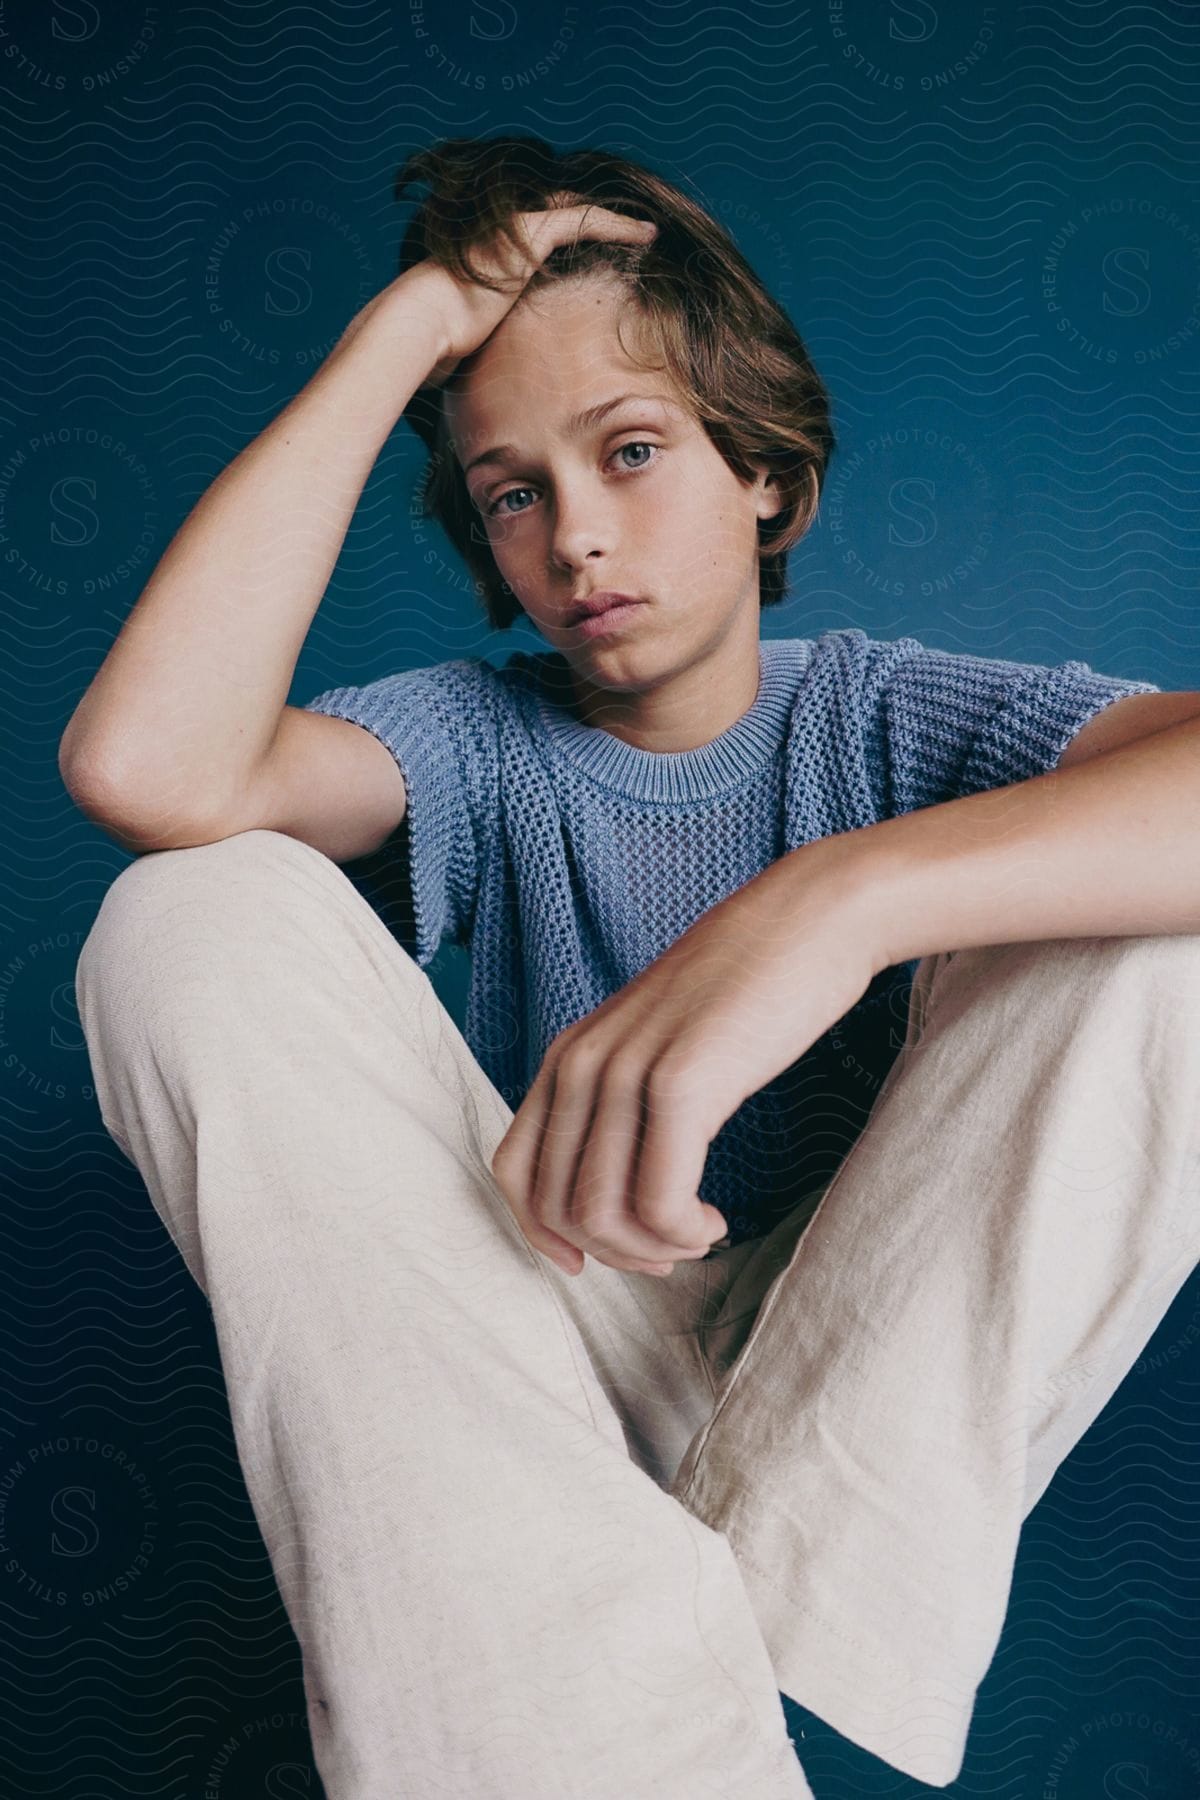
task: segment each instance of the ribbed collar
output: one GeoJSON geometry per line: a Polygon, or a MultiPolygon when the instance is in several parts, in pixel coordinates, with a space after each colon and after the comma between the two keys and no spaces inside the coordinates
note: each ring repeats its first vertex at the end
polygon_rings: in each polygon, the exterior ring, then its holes
{"type": "Polygon", "coordinates": [[[534,697],[550,747],[601,786],[634,799],[672,803],[702,800],[734,788],[766,766],[780,749],[802,670],[812,647],[809,639],[759,639],[759,691],[749,710],[713,741],[686,752],[653,753],[625,743],[606,729],[581,723],[554,697],[553,689],[564,693],[569,668],[561,652],[549,652],[530,658],[536,674],[534,697]]]}

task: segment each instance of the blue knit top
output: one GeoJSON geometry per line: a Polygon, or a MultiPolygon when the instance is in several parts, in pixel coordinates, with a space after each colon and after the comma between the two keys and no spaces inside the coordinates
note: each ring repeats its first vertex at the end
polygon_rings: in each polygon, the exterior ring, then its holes
{"type": "MultiPolygon", "coordinates": [[[[761,639],[758,697],[738,721],[707,744],[685,752],[650,753],[572,716],[567,660],[557,651],[512,653],[503,666],[468,657],[321,693],[305,708],[352,721],[376,736],[396,757],[409,794],[405,820],[380,854],[402,873],[412,906],[411,951],[424,969],[446,939],[469,950],[471,972],[464,1036],[485,1072],[515,1113],[555,1036],[629,982],[704,913],[792,848],[954,798],[1024,780],[1050,769],[1086,720],[1121,695],[1161,691],[1153,684],[1100,675],[1080,660],[1045,666],[935,650],[910,637],[880,642],[851,627],[812,639],[761,639]]],[[[859,1002],[797,1061],[742,1103],[710,1143],[699,1195],[722,1211],[734,1243],[759,1234],[829,1181],[861,1130],[904,1035],[914,961],[880,972],[859,1002]]]]}

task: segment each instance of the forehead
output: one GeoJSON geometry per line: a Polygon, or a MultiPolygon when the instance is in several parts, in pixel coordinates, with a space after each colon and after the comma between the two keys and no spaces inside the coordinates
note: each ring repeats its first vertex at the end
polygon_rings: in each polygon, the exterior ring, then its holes
{"type": "Polygon", "coordinates": [[[569,434],[578,413],[620,395],[657,396],[682,402],[636,307],[615,283],[592,280],[539,289],[515,306],[483,345],[447,383],[443,391],[444,420],[461,463],[503,438],[509,441],[536,425],[569,434]]]}

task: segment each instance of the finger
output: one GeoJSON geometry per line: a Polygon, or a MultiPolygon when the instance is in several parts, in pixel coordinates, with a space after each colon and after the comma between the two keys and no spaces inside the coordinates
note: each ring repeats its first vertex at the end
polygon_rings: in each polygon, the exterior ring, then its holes
{"type": "Polygon", "coordinates": [[[612,235],[635,242],[648,241],[657,235],[659,226],[653,221],[617,213],[601,208],[598,213],[606,231],[611,231],[612,235]]]}
{"type": "Polygon", "coordinates": [[[547,1100],[531,1183],[530,1214],[547,1230],[607,1265],[620,1268],[663,1267],[663,1258],[702,1255],[706,1249],[674,1244],[632,1218],[625,1195],[628,1175],[633,1167],[639,1108],[633,1098],[636,1089],[632,1077],[625,1080],[626,1105],[615,1110],[605,1152],[613,1173],[614,1198],[609,1209],[592,1210],[578,1201],[589,1192],[586,1159],[597,1148],[596,1123],[610,1077],[599,1075],[576,1054],[573,1059],[564,1055],[547,1073],[547,1100]]]}
{"type": "Polygon", "coordinates": [[[636,1166],[630,1178],[631,1206],[637,1218],[664,1239],[690,1246],[685,1254],[706,1256],[713,1243],[727,1233],[727,1223],[718,1209],[698,1198],[711,1143],[696,1108],[682,1097],[680,1081],[670,1082],[660,1068],[652,1073],[647,1084],[649,1095],[644,1128],[638,1139],[636,1166]]]}
{"type": "MultiPolygon", "coordinates": [[[[657,236],[658,228],[654,222],[616,213],[592,203],[558,207],[542,213],[530,215],[532,231],[549,238],[550,247],[587,238],[604,238],[620,240],[636,245],[648,244],[657,236]]],[[[542,249],[539,241],[542,258],[550,253],[548,248],[542,249]]]]}
{"type": "Polygon", "coordinates": [[[505,1136],[493,1154],[491,1172],[495,1182],[524,1235],[533,1247],[553,1260],[568,1273],[576,1274],[583,1265],[583,1259],[576,1246],[545,1225],[532,1209],[530,1199],[536,1174],[540,1143],[548,1110],[548,1083],[539,1076],[527,1094],[505,1136]]]}
{"type": "Polygon", "coordinates": [[[553,1227],[594,1257],[618,1267],[632,1260],[663,1264],[667,1258],[694,1260],[706,1255],[710,1240],[697,1241],[694,1220],[688,1241],[674,1238],[641,1215],[633,1203],[639,1144],[646,1124],[641,1075],[614,1059],[601,1076],[596,1110],[586,1129],[577,1169],[563,1213],[552,1218],[553,1227]]]}
{"type": "Polygon", "coordinates": [[[575,1178],[595,1103],[596,1081],[589,1067],[577,1056],[571,1061],[564,1055],[545,1065],[544,1104],[540,1121],[539,1140],[529,1176],[529,1207],[542,1225],[572,1243],[576,1241],[570,1230],[571,1199],[575,1178]]]}
{"type": "Polygon", "coordinates": [[[614,213],[602,208],[591,207],[583,209],[584,216],[579,227],[579,236],[612,239],[636,245],[643,245],[653,241],[659,228],[651,221],[614,213]]]}

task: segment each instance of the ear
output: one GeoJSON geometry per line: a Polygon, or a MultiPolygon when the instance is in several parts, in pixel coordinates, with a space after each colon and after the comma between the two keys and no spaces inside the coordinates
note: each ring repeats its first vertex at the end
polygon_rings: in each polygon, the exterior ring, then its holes
{"type": "Polygon", "coordinates": [[[754,482],[756,511],[760,520],[768,520],[775,517],[783,508],[783,502],[779,496],[777,476],[769,471],[765,465],[760,464],[754,482]]]}

